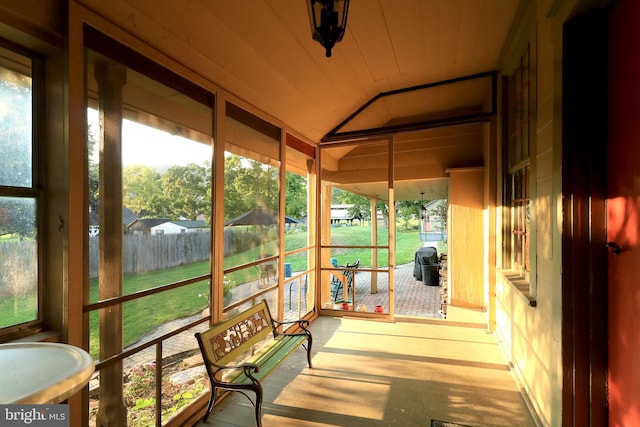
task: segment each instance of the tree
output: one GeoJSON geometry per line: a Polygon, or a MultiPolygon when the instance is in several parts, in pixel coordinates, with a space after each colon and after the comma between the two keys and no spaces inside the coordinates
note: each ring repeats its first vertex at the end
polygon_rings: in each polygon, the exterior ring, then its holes
{"type": "MultiPolygon", "coordinates": [[[[33,157],[38,154],[33,152],[32,125],[32,81],[30,76],[2,67],[2,79],[0,79],[0,130],[0,157],[2,164],[0,171],[0,186],[15,187],[25,190],[35,187],[33,180],[33,157]]],[[[35,197],[0,197],[0,235],[7,234],[17,234],[20,239],[36,237],[36,207],[37,203],[35,197]]],[[[19,192],[21,196],[25,196],[25,191],[19,192]]]]}
{"type": "Polygon", "coordinates": [[[247,211],[248,210],[248,206],[242,194],[243,189],[239,185],[239,177],[242,173],[241,158],[240,156],[232,154],[225,155],[224,170],[224,189],[225,193],[224,202],[224,210],[226,218],[230,218],[235,217],[247,211]]]}
{"type": "Polygon", "coordinates": [[[279,173],[278,169],[260,162],[231,154],[225,157],[225,218],[231,218],[241,214],[257,206],[263,206],[274,210],[278,210],[279,178],[279,173]]]}
{"type": "Polygon", "coordinates": [[[87,136],[87,147],[89,155],[88,164],[88,184],[89,208],[90,212],[99,213],[99,160],[96,148],[97,144],[97,139],[94,128],[90,122],[88,127],[87,136]]]}
{"type": "Polygon", "coordinates": [[[440,220],[442,224],[442,228],[443,230],[447,230],[448,226],[448,212],[449,204],[448,199],[443,199],[443,203],[439,204],[435,209],[435,214],[436,218],[440,220]]]}
{"type": "Polygon", "coordinates": [[[376,211],[380,211],[381,212],[383,216],[384,223],[387,227],[389,224],[389,205],[385,203],[378,201],[376,203],[376,211]]]}
{"type": "Polygon", "coordinates": [[[409,224],[412,219],[421,217],[421,211],[420,213],[422,202],[420,201],[401,201],[396,203],[396,210],[399,220],[403,222],[405,230],[409,230],[409,224]]]}
{"type": "Polygon", "coordinates": [[[250,195],[250,200],[255,200],[255,206],[264,206],[274,210],[278,210],[278,197],[279,173],[278,169],[256,161],[250,160],[250,168],[244,168],[247,173],[243,176],[247,179],[245,182],[248,187],[249,191],[246,193],[250,195]]]}
{"type": "Polygon", "coordinates": [[[0,235],[9,234],[16,234],[20,240],[27,238],[34,238],[36,233],[36,206],[35,199],[29,198],[5,197],[0,197],[0,235]]]}
{"type": "Polygon", "coordinates": [[[202,166],[192,163],[185,166],[172,166],[162,175],[161,182],[163,194],[167,204],[169,216],[173,219],[185,218],[191,220],[195,220],[200,214],[204,214],[205,218],[209,218],[211,210],[211,199],[210,195],[211,179],[211,168],[209,162],[205,162],[202,166]]]}
{"type": "Polygon", "coordinates": [[[343,202],[341,202],[343,195],[345,192],[341,189],[337,187],[333,187],[332,189],[331,196],[331,204],[340,204],[343,202]]]}
{"type": "Polygon", "coordinates": [[[366,220],[371,219],[370,204],[369,198],[346,191],[334,188],[334,191],[338,190],[336,198],[339,204],[353,205],[349,208],[348,213],[351,218],[356,218],[362,220],[366,220]]]}
{"type": "Polygon", "coordinates": [[[0,105],[0,146],[0,157],[2,161],[2,168],[0,168],[0,185],[20,187],[32,187],[32,102],[31,77],[3,68],[3,74],[0,83],[0,97],[3,101],[0,105]]]}
{"type": "Polygon", "coordinates": [[[153,168],[143,165],[133,165],[123,169],[123,204],[141,217],[162,217],[170,215],[167,209],[168,200],[165,198],[161,184],[161,175],[153,168]]]}
{"type": "Polygon", "coordinates": [[[293,173],[287,171],[286,176],[285,211],[286,215],[299,219],[307,214],[307,181],[303,176],[293,173]]]}

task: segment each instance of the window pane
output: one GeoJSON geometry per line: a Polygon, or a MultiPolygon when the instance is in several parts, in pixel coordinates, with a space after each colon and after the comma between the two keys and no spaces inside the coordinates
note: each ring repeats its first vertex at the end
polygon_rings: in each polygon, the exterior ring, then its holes
{"type": "MultiPolygon", "coordinates": [[[[100,223],[112,213],[105,211],[102,220],[100,214],[102,205],[114,209],[101,193],[101,185],[111,185],[114,173],[121,173],[122,183],[121,203],[118,208],[122,210],[122,227],[113,232],[122,234],[122,251],[123,295],[191,278],[209,273],[210,247],[212,153],[210,131],[212,117],[211,108],[137,72],[121,66],[126,78],[121,89],[123,98],[121,126],[121,141],[105,141],[101,131],[99,100],[113,98],[118,95],[101,92],[97,71],[89,72],[88,81],[97,92],[89,91],[89,108],[87,113],[89,165],[90,254],[91,302],[98,301],[99,251],[101,238],[109,239],[100,223]],[[120,149],[120,156],[109,161],[104,154],[109,150],[113,153],[120,149]]],[[[97,58],[89,70],[96,69],[107,60],[95,54],[97,58]]],[[[116,114],[106,111],[110,119],[117,119],[116,114]]]]}
{"type": "MultiPolygon", "coordinates": [[[[225,186],[224,209],[225,225],[224,248],[224,271],[248,264],[258,263],[231,273],[225,273],[227,285],[230,279],[237,288],[233,293],[233,302],[250,297],[278,284],[277,270],[279,251],[279,243],[278,239],[280,223],[279,199],[280,149],[280,129],[261,119],[231,104],[227,104],[226,116],[225,167],[224,174],[225,186]]],[[[269,304],[274,316],[276,298],[269,304]]]]}
{"type": "Polygon", "coordinates": [[[279,190],[278,185],[279,171],[278,167],[242,156],[227,152],[225,159],[225,268],[230,268],[278,254],[278,234],[279,222],[278,197],[279,190]]]}
{"type": "Polygon", "coordinates": [[[530,85],[530,46],[527,45],[520,59],[519,66],[505,80],[505,98],[504,125],[505,132],[504,137],[505,159],[507,159],[505,166],[505,177],[504,200],[505,206],[510,206],[504,217],[505,221],[503,229],[504,253],[504,267],[518,269],[522,272],[529,271],[529,247],[530,236],[529,221],[529,181],[530,133],[532,89],[530,85]]]}
{"type": "MultiPolygon", "coordinates": [[[[155,64],[93,30],[85,28],[86,58],[87,147],[89,210],[89,302],[94,302],[127,296],[123,302],[99,308],[91,307],[88,326],[90,350],[93,357],[102,360],[119,354],[135,345],[170,335],[186,323],[198,322],[207,312],[210,284],[211,235],[213,94],[155,64]]],[[[130,359],[98,368],[100,402],[92,402],[93,406],[115,401],[126,401],[130,425],[159,425],[161,414],[153,412],[154,384],[162,378],[162,391],[166,390],[165,377],[143,367],[149,363],[155,363],[155,350],[153,346],[135,353],[130,359]],[[134,390],[138,384],[151,389],[134,390]]],[[[194,348],[174,348],[171,338],[163,338],[163,367],[183,356],[180,352],[194,348]]],[[[107,419],[120,419],[125,413],[107,403],[105,408],[89,421],[89,425],[99,425],[107,419]]],[[[163,414],[171,414],[180,404],[169,399],[169,406],[163,414]]]]}
{"type": "Polygon", "coordinates": [[[529,57],[530,52],[528,44],[521,58],[519,66],[509,77],[506,90],[507,100],[507,109],[504,113],[507,120],[506,123],[508,151],[509,167],[515,166],[529,158],[530,146],[530,104],[531,100],[530,85],[529,57]]]}
{"type": "Polygon", "coordinates": [[[286,211],[285,226],[285,248],[288,250],[307,246],[310,244],[308,240],[307,220],[309,192],[307,176],[300,175],[292,172],[286,172],[286,176],[285,180],[286,184],[285,207],[286,211]]]}
{"type": "Polygon", "coordinates": [[[389,206],[388,202],[389,170],[388,141],[375,141],[321,148],[321,168],[322,190],[320,206],[322,224],[326,227],[321,236],[322,252],[322,269],[320,284],[322,288],[322,308],[355,310],[362,309],[367,305],[370,312],[379,303],[389,308],[388,274],[362,270],[375,270],[389,267],[389,249],[378,248],[389,245],[389,206]],[[375,293],[377,284],[385,282],[387,287],[385,292],[375,293]],[[380,275],[384,276],[386,281],[379,282],[380,275]],[[342,303],[348,304],[343,308],[342,303]]]}
{"type": "Polygon", "coordinates": [[[38,319],[38,297],[37,274],[38,269],[37,256],[36,200],[31,198],[0,197],[0,314],[0,327],[12,326],[38,319]]]}
{"type": "Polygon", "coordinates": [[[32,92],[31,63],[29,59],[0,48],[0,158],[2,162],[0,169],[0,185],[20,187],[32,187],[32,92]]]}
{"type": "Polygon", "coordinates": [[[386,245],[388,241],[388,205],[386,201],[388,197],[389,162],[387,141],[383,142],[363,143],[322,148],[322,160],[321,171],[323,192],[321,201],[322,223],[331,226],[331,238],[326,233],[322,237],[322,245],[353,246],[386,245]],[[338,231],[342,228],[359,227],[355,236],[348,243],[338,237],[340,233],[351,234],[346,230],[338,231]],[[372,223],[377,223],[378,233],[372,238],[372,223]],[[376,204],[372,210],[372,202],[376,204]]]}
{"type": "MultiPolygon", "coordinates": [[[[315,159],[311,155],[314,151],[304,152],[303,144],[298,144],[299,149],[288,145],[287,148],[285,186],[286,184],[285,203],[285,213],[289,219],[285,226],[284,240],[285,246],[284,273],[284,316],[287,321],[301,318],[314,307],[315,283],[315,274],[311,271],[315,265],[314,244],[310,240],[310,236],[314,235],[313,231],[315,222],[314,215],[308,216],[312,209],[310,189],[315,181],[314,168],[315,159]]],[[[292,137],[291,141],[296,142],[292,137]]]]}
{"type": "Polygon", "coordinates": [[[285,257],[284,271],[285,275],[284,290],[285,311],[284,312],[286,320],[300,319],[304,314],[313,309],[314,281],[313,271],[309,271],[313,263],[313,250],[306,250],[291,254],[285,257]]]}

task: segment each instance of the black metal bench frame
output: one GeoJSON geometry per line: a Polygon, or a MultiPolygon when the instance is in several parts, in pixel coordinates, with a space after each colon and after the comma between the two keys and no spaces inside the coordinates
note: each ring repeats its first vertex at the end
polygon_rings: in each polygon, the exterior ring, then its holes
{"type": "Polygon", "coordinates": [[[257,426],[261,426],[261,409],[263,397],[262,380],[277,367],[301,345],[306,349],[308,366],[312,369],[311,358],[312,336],[307,327],[310,323],[306,320],[299,320],[280,322],[272,318],[267,302],[263,300],[252,307],[214,325],[207,331],[195,334],[204,362],[210,382],[211,389],[207,410],[202,422],[207,422],[216,401],[223,395],[233,391],[242,393],[250,400],[254,407],[257,426]],[[297,324],[301,331],[293,333],[285,333],[278,331],[284,324],[297,324]],[[255,351],[255,346],[265,340],[271,333],[274,337],[255,351]],[[246,360],[240,363],[235,362],[245,354],[251,354],[246,360]],[[252,390],[255,394],[255,401],[244,392],[252,390]]]}

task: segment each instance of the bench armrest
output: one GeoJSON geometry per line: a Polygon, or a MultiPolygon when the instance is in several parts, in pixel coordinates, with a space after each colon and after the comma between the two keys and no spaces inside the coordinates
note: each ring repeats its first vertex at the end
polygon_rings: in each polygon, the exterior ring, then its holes
{"type": "Polygon", "coordinates": [[[301,319],[286,321],[280,322],[274,319],[272,319],[272,321],[276,327],[283,325],[289,324],[298,323],[299,326],[303,328],[309,325],[309,321],[305,319],[301,319]]]}
{"type": "Polygon", "coordinates": [[[272,318],[273,327],[275,335],[311,335],[311,332],[307,328],[310,323],[307,319],[300,319],[280,322],[272,318]],[[304,331],[300,333],[284,333],[278,332],[277,328],[284,325],[288,325],[289,324],[296,324],[304,331]]]}
{"type": "Polygon", "coordinates": [[[259,371],[259,367],[257,364],[253,363],[242,363],[238,365],[225,365],[223,366],[212,363],[210,364],[214,366],[217,368],[217,371],[231,369],[241,369],[258,372],[259,371]]]}
{"type": "Polygon", "coordinates": [[[260,368],[257,364],[253,363],[242,363],[238,365],[219,365],[212,362],[208,362],[209,365],[214,367],[216,369],[210,374],[210,379],[214,382],[218,384],[225,384],[229,382],[223,381],[221,376],[218,380],[217,374],[224,371],[228,371],[240,369],[244,369],[244,373],[254,384],[258,381],[252,374],[259,372],[260,368]]]}

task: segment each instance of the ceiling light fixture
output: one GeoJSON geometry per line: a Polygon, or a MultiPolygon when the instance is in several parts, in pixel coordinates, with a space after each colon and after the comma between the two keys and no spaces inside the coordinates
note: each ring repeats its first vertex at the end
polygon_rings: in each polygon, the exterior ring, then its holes
{"type": "Polygon", "coordinates": [[[312,34],[312,38],[326,48],[326,57],[331,57],[331,50],[336,43],[342,40],[346,29],[347,18],[349,5],[350,0],[307,0],[308,10],[312,34]]]}

